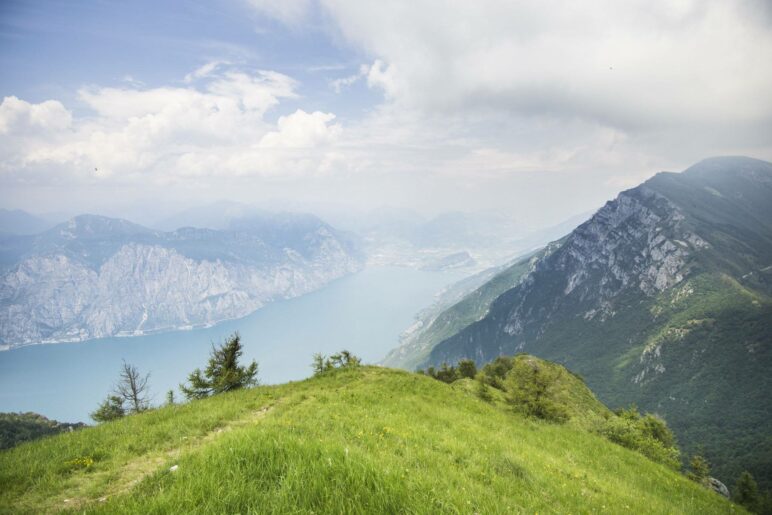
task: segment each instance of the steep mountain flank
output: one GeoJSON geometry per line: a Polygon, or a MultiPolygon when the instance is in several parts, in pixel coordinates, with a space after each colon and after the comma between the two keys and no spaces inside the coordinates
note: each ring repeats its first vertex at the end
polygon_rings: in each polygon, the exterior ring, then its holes
{"type": "Polygon", "coordinates": [[[679,174],[662,172],[638,187],[624,192],[570,234],[555,250],[537,261],[519,283],[496,298],[485,315],[432,347],[424,366],[471,358],[482,364],[502,354],[525,352],[565,364],[583,376],[602,401],[614,407],[635,403],[645,410],[661,413],[675,430],[688,453],[701,446],[719,478],[729,483],[746,467],[768,488],[772,485],[772,402],[768,393],[772,391],[772,248],[772,164],[754,159],[733,157],[708,159],[679,174]]]}

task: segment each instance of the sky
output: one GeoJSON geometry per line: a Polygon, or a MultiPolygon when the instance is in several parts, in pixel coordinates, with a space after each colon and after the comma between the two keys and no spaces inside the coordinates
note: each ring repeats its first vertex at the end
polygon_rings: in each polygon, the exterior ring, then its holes
{"type": "Polygon", "coordinates": [[[195,0],[175,2],[92,0],[1,0],[0,17],[0,207],[24,209],[34,213],[98,213],[144,220],[219,200],[306,210],[342,209],[357,212],[389,205],[421,212],[499,210],[533,227],[549,225],[594,208],[661,170],[679,171],[704,158],[717,155],[746,155],[772,161],[772,3],[768,0],[499,0],[195,0]]]}

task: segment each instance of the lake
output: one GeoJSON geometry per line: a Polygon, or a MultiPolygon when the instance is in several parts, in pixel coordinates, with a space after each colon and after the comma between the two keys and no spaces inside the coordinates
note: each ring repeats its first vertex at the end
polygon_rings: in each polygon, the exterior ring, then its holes
{"type": "Polygon", "coordinates": [[[431,303],[436,292],[466,275],[460,271],[432,272],[393,267],[376,267],[338,280],[317,291],[294,299],[273,303],[242,319],[223,322],[209,328],[126,338],[106,338],[83,342],[30,346],[0,353],[0,412],[33,411],[57,420],[91,422],[88,415],[108,393],[117,379],[122,360],[137,366],[143,374],[149,372],[154,404],[162,403],[168,390],[173,389],[179,399],[178,386],[195,367],[205,368],[212,342],[218,343],[236,330],[240,331],[244,348],[244,361],[254,359],[259,363],[259,378],[262,383],[278,383],[306,378],[311,374],[312,355],[317,352],[328,354],[347,348],[368,363],[375,363],[398,344],[398,335],[411,324],[416,313],[431,303]]]}

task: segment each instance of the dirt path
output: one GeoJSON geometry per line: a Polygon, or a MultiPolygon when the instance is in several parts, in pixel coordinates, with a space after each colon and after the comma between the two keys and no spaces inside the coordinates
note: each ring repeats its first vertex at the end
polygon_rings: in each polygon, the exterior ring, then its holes
{"type": "Polygon", "coordinates": [[[44,507],[44,512],[53,513],[69,510],[81,510],[92,504],[104,502],[111,497],[126,494],[148,476],[164,468],[172,468],[184,455],[197,450],[235,429],[245,427],[259,422],[274,406],[268,405],[250,413],[248,416],[231,421],[226,424],[198,437],[184,437],[176,447],[159,452],[154,452],[143,455],[126,462],[118,468],[96,473],[84,473],[73,477],[73,482],[64,494],[52,500],[49,505],[44,507]],[[96,494],[91,491],[93,484],[104,483],[105,487],[96,494]]]}

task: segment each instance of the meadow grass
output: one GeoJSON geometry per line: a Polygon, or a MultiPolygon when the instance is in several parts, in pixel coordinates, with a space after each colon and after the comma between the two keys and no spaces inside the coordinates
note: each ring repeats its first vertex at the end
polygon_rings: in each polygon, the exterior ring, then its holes
{"type": "Polygon", "coordinates": [[[350,370],[337,370],[309,380],[230,393],[184,405],[163,408],[88,429],[31,442],[0,453],[0,511],[37,513],[66,510],[111,513],[689,513],[743,513],[742,509],[667,468],[572,425],[554,425],[523,418],[497,403],[487,404],[465,390],[417,374],[375,367],[363,367],[350,370]]]}

